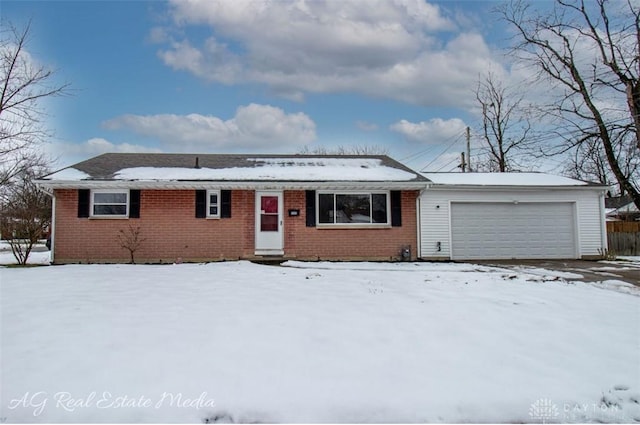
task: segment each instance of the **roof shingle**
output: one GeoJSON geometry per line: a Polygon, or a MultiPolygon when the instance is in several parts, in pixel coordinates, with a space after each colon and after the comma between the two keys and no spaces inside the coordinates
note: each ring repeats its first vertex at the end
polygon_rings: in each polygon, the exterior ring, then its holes
{"type": "Polygon", "coordinates": [[[312,181],[400,181],[427,182],[425,178],[402,164],[385,155],[283,155],[189,154],[127,153],[108,153],[81,162],[44,177],[42,180],[147,180],[212,180],[275,181],[279,180],[312,181]]]}

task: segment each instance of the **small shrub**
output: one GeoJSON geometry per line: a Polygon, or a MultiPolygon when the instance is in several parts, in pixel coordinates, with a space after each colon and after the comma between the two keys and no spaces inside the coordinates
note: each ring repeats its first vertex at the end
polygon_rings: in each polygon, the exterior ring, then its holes
{"type": "Polygon", "coordinates": [[[134,226],[130,224],[127,229],[120,229],[118,233],[117,238],[121,248],[125,249],[129,251],[130,257],[130,263],[135,265],[135,254],[142,244],[146,239],[141,236],[141,231],[140,226],[134,226]]]}
{"type": "Polygon", "coordinates": [[[604,260],[615,260],[618,258],[617,257],[616,253],[607,249],[604,250],[602,249],[597,250],[604,260]]]}

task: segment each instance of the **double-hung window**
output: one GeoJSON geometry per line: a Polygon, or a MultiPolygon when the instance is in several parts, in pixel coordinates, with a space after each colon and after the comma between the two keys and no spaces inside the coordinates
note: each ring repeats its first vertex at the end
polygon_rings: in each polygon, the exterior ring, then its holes
{"type": "Polygon", "coordinates": [[[371,225],[390,225],[389,192],[318,192],[317,217],[318,225],[341,225],[348,226],[371,225]]]}
{"type": "Polygon", "coordinates": [[[128,217],[129,209],[129,190],[93,190],[91,193],[91,216],[96,217],[107,217],[111,218],[122,217],[128,217]]]}
{"type": "Polygon", "coordinates": [[[208,218],[220,218],[220,190],[208,190],[207,195],[206,210],[207,214],[206,214],[208,218]]]}

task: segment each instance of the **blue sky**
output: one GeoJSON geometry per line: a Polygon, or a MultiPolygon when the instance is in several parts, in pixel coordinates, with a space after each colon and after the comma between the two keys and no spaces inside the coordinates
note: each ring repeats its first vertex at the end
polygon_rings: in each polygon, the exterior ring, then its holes
{"type": "Polygon", "coordinates": [[[284,1],[198,1],[188,2],[136,1],[0,1],[0,16],[19,26],[32,21],[29,53],[39,62],[56,69],[56,81],[71,83],[70,95],[46,101],[49,124],[55,135],[47,148],[61,167],[104,152],[297,153],[300,149],[356,145],[379,145],[387,148],[390,155],[417,169],[452,171],[463,148],[464,127],[478,125],[473,92],[479,75],[490,70],[499,75],[510,75],[509,60],[504,56],[505,28],[491,11],[498,1],[454,1],[426,2],[418,0],[284,1]]]}

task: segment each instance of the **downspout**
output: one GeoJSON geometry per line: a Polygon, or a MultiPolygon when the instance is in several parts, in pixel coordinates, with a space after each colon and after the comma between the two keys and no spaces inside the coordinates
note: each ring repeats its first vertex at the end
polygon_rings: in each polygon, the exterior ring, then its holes
{"type": "Polygon", "coordinates": [[[602,190],[599,195],[601,226],[601,238],[602,256],[605,257],[608,253],[608,244],[607,233],[606,220],[605,197],[605,192],[606,191],[602,190]]]}
{"type": "Polygon", "coordinates": [[[419,259],[421,258],[421,220],[420,205],[420,201],[421,195],[423,191],[421,190],[416,200],[416,216],[417,214],[416,221],[416,258],[419,259]]]}
{"type": "Polygon", "coordinates": [[[52,199],[52,206],[51,225],[51,229],[50,236],[51,240],[50,245],[50,263],[53,264],[55,260],[54,254],[55,252],[55,240],[56,218],[56,199],[55,192],[51,193],[52,199]]]}
{"type": "Polygon", "coordinates": [[[417,225],[416,234],[416,240],[417,244],[416,249],[416,258],[421,260],[422,254],[422,250],[421,235],[422,231],[421,224],[421,198],[424,192],[431,186],[430,183],[426,183],[424,188],[420,190],[418,196],[416,200],[416,227],[417,225]]]}
{"type": "Polygon", "coordinates": [[[52,209],[50,229],[51,229],[50,234],[51,243],[50,254],[50,263],[54,263],[54,252],[55,230],[55,223],[56,203],[55,190],[41,183],[45,181],[40,181],[36,180],[36,186],[42,191],[48,195],[52,197],[52,209]]]}

